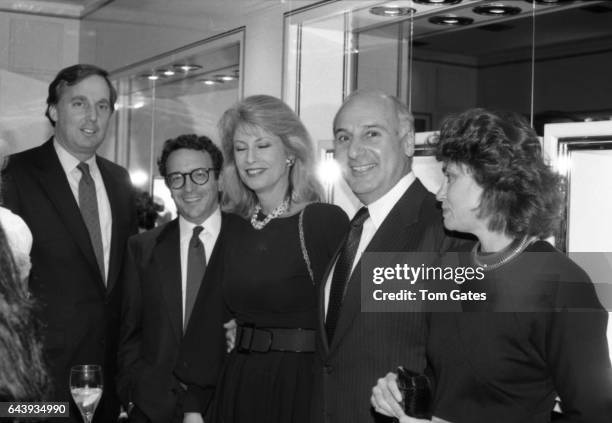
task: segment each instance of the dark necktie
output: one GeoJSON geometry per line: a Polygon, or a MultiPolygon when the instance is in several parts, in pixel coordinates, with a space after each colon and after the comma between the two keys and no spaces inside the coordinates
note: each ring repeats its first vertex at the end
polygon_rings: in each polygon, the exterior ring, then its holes
{"type": "Polygon", "coordinates": [[[328,340],[331,343],[337,324],[348,280],[352,272],[352,267],[359,244],[363,228],[363,224],[369,218],[369,213],[367,207],[362,207],[356,214],[351,222],[349,232],[346,238],[345,243],[340,251],[336,264],[331,284],[326,322],[326,329],[328,340]]]}
{"type": "Polygon", "coordinates": [[[203,230],[203,226],[194,226],[193,233],[189,243],[187,263],[187,274],[186,291],[184,329],[186,329],[205,272],[206,266],[205,248],[199,237],[200,232],[203,230]]]}
{"type": "Polygon", "coordinates": [[[102,278],[106,284],[103,247],[98,206],[95,183],[91,176],[88,163],[80,162],[77,167],[81,171],[82,175],[79,182],[78,190],[80,211],[90,236],[90,239],[102,278]]]}

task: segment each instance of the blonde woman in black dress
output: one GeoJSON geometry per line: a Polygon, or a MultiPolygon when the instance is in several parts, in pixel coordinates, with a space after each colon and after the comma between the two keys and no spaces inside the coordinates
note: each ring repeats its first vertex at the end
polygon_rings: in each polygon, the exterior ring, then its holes
{"type": "MultiPolygon", "coordinates": [[[[294,112],[278,98],[262,95],[247,97],[225,112],[219,124],[226,163],[222,180],[224,209],[237,215],[227,226],[221,242],[221,268],[219,272],[224,300],[231,318],[235,318],[238,324],[235,347],[228,357],[216,389],[211,421],[228,423],[257,422],[277,423],[294,422],[309,422],[312,367],[317,317],[317,288],[327,265],[341,241],[348,227],[348,217],[338,206],[320,203],[322,190],[315,176],[313,145],[308,133],[294,112]]],[[[206,363],[188,363],[193,373],[197,375],[197,367],[206,363]]]]}

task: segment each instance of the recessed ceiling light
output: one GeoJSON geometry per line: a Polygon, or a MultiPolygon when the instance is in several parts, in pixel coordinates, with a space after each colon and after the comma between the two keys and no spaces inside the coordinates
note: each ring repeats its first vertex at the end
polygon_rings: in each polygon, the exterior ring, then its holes
{"type": "Polygon", "coordinates": [[[412,0],[416,3],[420,4],[439,5],[443,4],[448,5],[456,4],[461,2],[463,0],[412,0]]]}
{"type": "Polygon", "coordinates": [[[483,15],[500,16],[516,15],[520,13],[521,9],[517,7],[512,6],[508,6],[500,3],[491,3],[491,4],[479,6],[474,8],[472,12],[483,15]]]}
{"type": "Polygon", "coordinates": [[[161,75],[155,72],[150,72],[148,73],[141,74],[137,77],[140,79],[147,79],[153,81],[160,79],[161,75]]]}
{"type": "Polygon", "coordinates": [[[176,64],[172,66],[175,70],[183,72],[187,72],[195,70],[203,68],[202,67],[202,66],[190,64],[176,64]]]}
{"type": "Polygon", "coordinates": [[[171,76],[175,75],[176,72],[172,69],[168,68],[169,69],[163,69],[159,70],[163,75],[167,76],[171,76]]]}
{"type": "Polygon", "coordinates": [[[227,82],[231,81],[236,80],[236,76],[230,75],[215,75],[215,79],[216,79],[223,82],[227,82]]]}
{"type": "Polygon", "coordinates": [[[415,9],[407,7],[389,6],[379,6],[370,8],[370,13],[376,15],[380,16],[391,17],[404,16],[415,12],[415,9]]]}
{"type": "Polygon", "coordinates": [[[468,25],[473,23],[474,19],[470,18],[457,16],[453,15],[439,15],[441,16],[436,16],[429,18],[429,22],[437,25],[458,26],[468,25]]]}
{"type": "Polygon", "coordinates": [[[218,82],[214,80],[210,79],[201,79],[203,80],[199,80],[205,84],[205,85],[210,86],[216,85],[218,82]]]}

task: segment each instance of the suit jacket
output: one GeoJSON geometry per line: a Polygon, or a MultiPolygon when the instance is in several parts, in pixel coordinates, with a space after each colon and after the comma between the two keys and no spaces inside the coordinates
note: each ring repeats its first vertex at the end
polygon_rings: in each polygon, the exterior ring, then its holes
{"type": "MultiPolygon", "coordinates": [[[[229,230],[224,230],[220,234],[215,247],[218,257],[211,261],[211,265],[207,267],[204,282],[208,289],[199,291],[179,353],[174,372],[180,381],[188,386],[183,398],[183,411],[188,412],[198,412],[205,416],[209,411],[216,385],[226,357],[226,351],[225,330],[222,325],[232,317],[223,300],[222,267],[222,253],[228,238],[229,230]]],[[[235,219],[243,219],[237,215],[225,214],[223,224],[226,229],[235,226],[235,219]]]]}
{"type": "MultiPolygon", "coordinates": [[[[372,388],[378,379],[401,365],[414,371],[423,372],[425,368],[426,324],[425,313],[361,312],[361,267],[358,261],[350,278],[331,346],[327,340],[325,328],[325,307],[324,296],[325,282],[321,287],[320,295],[319,326],[314,369],[314,387],[311,422],[366,423],[386,420],[381,416],[373,412],[369,403],[372,388]]],[[[433,195],[426,190],[420,181],[415,180],[392,209],[377,231],[364,252],[389,252],[412,251],[435,252],[451,248],[452,240],[445,235],[440,211],[433,195]]],[[[328,268],[328,275],[337,255],[328,268]]]]}
{"type": "MultiPolygon", "coordinates": [[[[176,219],[150,231],[131,237],[128,243],[128,255],[125,268],[124,285],[125,292],[122,310],[122,321],[118,359],[119,363],[118,388],[121,400],[125,403],[132,402],[153,422],[168,423],[182,413],[179,406],[181,389],[178,379],[173,375],[183,337],[182,300],[179,223],[176,219]]],[[[213,286],[206,275],[197,296],[208,297],[213,286]]],[[[218,253],[218,240],[211,254],[206,273],[213,269],[218,253]]],[[[221,231],[226,219],[223,214],[221,231]]],[[[221,323],[217,331],[222,332],[221,323]]],[[[221,340],[220,348],[224,347],[221,340]]]]}
{"type": "MultiPolygon", "coordinates": [[[[30,290],[37,302],[36,314],[42,324],[43,348],[48,372],[52,382],[50,399],[54,401],[69,401],[69,379],[70,367],[77,364],[99,364],[103,366],[104,394],[96,412],[94,422],[109,422],[117,420],[119,402],[115,394],[114,381],[119,322],[121,289],[118,282],[128,236],[137,231],[133,192],[128,173],[125,169],[101,157],[96,158],[109,199],[112,216],[112,233],[107,285],[102,280],[88,232],[64,171],[50,139],[41,146],[10,156],[8,165],[3,174],[4,201],[6,206],[24,219],[32,232],[34,241],[31,253],[32,266],[29,283],[30,290]]],[[[72,421],[80,421],[79,413],[74,405],[71,410],[72,421]]]]}

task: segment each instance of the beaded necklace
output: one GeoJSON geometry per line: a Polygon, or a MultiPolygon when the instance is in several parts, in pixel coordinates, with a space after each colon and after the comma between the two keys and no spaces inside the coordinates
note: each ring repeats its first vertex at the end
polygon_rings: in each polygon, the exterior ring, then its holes
{"type": "Polygon", "coordinates": [[[263,229],[271,220],[278,217],[283,215],[288,209],[290,200],[287,197],[280,205],[273,209],[271,213],[266,216],[262,221],[258,219],[261,209],[261,205],[257,204],[254,209],[250,222],[254,229],[259,230],[263,229]]]}

